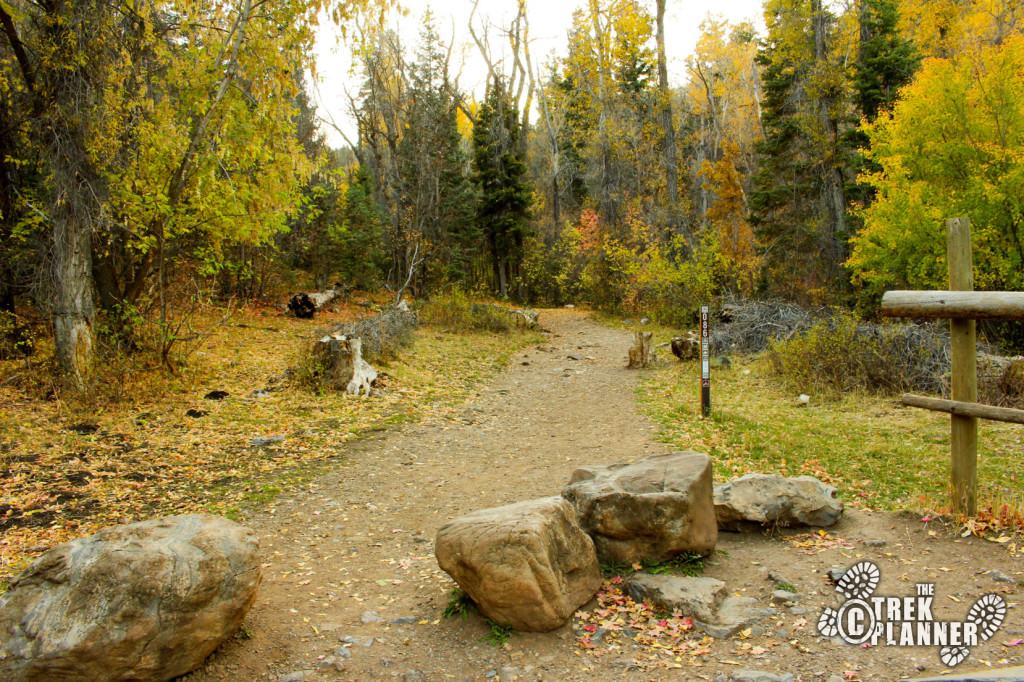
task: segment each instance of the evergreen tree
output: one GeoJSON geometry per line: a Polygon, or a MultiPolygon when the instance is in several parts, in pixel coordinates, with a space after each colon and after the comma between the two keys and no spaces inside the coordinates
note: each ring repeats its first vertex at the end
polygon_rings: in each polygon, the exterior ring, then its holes
{"type": "Polygon", "coordinates": [[[920,56],[911,42],[902,38],[897,28],[899,16],[896,3],[892,0],[862,0],[859,20],[861,37],[858,59],[854,66],[853,82],[854,94],[853,99],[862,114],[869,122],[873,122],[880,112],[891,110],[899,89],[911,81],[920,64],[920,56]]]}
{"type": "Polygon", "coordinates": [[[750,195],[750,221],[766,251],[766,268],[762,273],[775,287],[791,294],[842,286],[849,234],[848,186],[856,176],[857,156],[848,132],[855,123],[849,101],[849,84],[843,64],[844,55],[835,50],[835,21],[819,0],[770,0],[766,5],[767,37],[755,60],[763,69],[762,123],[765,138],[756,145],[759,166],[750,195]]]}
{"type": "Polygon", "coordinates": [[[373,199],[373,188],[371,175],[365,167],[359,166],[350,175],[344,198],[344,205],[340,212],[340,223],[332,225],[331,237],[340,244],[336,266],[339,275],[345,280],[365,289],[369,289],[379,284],[383,270],[384,252],[382,247],[383,223],[379,210],[373,199]]]}
{"type": "MultiPolygon", "coordinates": [[[[524,255],[531,201],[530,189],[525,180],[526,167],[519,142],[520,132],[516,107],[504,89],[500,80],[488,84],[487,96],[477,116],[473,131],[473,164],[475,179],[480,195],[477,210],[477,219],[485,237],[490,255],[496,293],[503,297],[508,295],[513,281],[521,287],[520,269],[524,255]]],[[[516,295],[521,299],[524,293],[521,289],[516,295]]]]}

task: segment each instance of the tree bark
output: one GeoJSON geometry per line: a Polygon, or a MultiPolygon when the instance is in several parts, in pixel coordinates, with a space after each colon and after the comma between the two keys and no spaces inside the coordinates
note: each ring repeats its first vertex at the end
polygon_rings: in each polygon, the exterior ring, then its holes
{"type": "MultiPolygon", "coordinates": [[[[830,111],[834,103],[832,96],[823,96],[818,103],[818,115],[830,147],[825,156],[823,199],[827,211],[824,238],[824,253],[831,277],[837,275],[846,255],[846,244],[841,241],[841,235],[847,234],[846,205],[844,181],[838,158],[839,137],[838,124],[830,111]]],[[[826,62],[827,56],[826,33],[826,14],[822,0],[812,0],[812,25],[814,37],[816,61],[820,69],[826,62]]]]}
{"type": "Polygon", "coordinates": [[[670,205],[675,206],[678,202],[678,178],[675,134],[671,104],[671,98],[668,82],[664,19],[667,0],[657,0],[656,33],[658,60],[659,89],[661,100],[661,118],[664,137],[664,146],[666,181],[667,192],[670,205]]]}
{"type": "Polygon", "coordinates": [[[318,311],[338,298],[344,296],[345,292],[344,288],[336,284],[329,289],[319,292],[299,293],[294,295],[289,301],[287,308],[300,319],[312,319],[318,311]]]}

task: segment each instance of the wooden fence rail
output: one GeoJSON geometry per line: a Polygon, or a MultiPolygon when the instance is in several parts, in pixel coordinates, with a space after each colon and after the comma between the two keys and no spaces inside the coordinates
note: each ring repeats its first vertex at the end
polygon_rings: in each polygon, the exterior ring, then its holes
{"type": "Polygon", "coordinates": [[[977,404],[976,335],[976,320],[1024,320],[1024,292],[974,292],[970,226],[969,218],[947,219],[947,242],[950,291],[891,291],[883,295],[880,314],[891,317],[949,318],[951,327],[951,401],[907,394],[902,397],[903,404],[951,414],[951,474],[954,510],[970,515],[976,514],[978,417],[1024,424],[1024,411],[977,404]]]}

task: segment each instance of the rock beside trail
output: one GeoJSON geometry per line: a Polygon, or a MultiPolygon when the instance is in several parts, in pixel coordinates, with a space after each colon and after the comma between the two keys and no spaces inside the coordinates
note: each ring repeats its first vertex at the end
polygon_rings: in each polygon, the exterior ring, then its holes
{"type": "Polygon", "coordinates": [[[549,631],[563,625],[579,607],[589,601],[600,587],[602,580],[593,542],[579,526],[572,507],[560,497],[550,497],[474,512],[451,520],[439,530],[435,544],[438,563],[476,603],[482,614],[497,623],[522,631],[549,631]]]}
{"type": "Polygon", "coordinates": [[[843,514],[843,502],[837,498],[836,489],[811,476],[790,478],[769,474],[748,474],[738,479],[719,485],[714,490],[714,505],[719,529],[729,531],[751,531],[766,526],[830,526],[836,523],[843,514]]]}
{"type": "Polygon", "coordinates": [[[584,467],[576,470],[562,494],[575,508],[582,528],[593,537],[599,560],[632,563],[646,559],[655,562],[664,561],[682,552],[692,552],[706,556],[715,548],[718,533],[712,496],[712,473],[710,460],[706,454],[687,451],[649,456],[634,463],[584,467]]]}
{"type": "Polygon", "coordinates": [[[257,539],[251,530],[217,516],[190,514],[106,528],[96,534],[51,548],[15,579],[0,599],[0,680],[33,681],[64,679],[166,681],[196,669],[222,641],[237,629],[255,599],[261,575],[257,539]]]}
{"type": "Polygon", "coordinates": [[[715,619],[715,613],[728,594],[727,586],[723,581],[712,578],[700,577],[685,577],[640,573],[636,573],[625,582],[625,589],[636,603],[646,602],[668,612],[677,611],[696,620],[711,621],[715,619]]]}
{"type": "Polygon", "coordinates": [[[729,595],[726,585],[723,581],[711,578],[636,573],[625,582],[624,589],[635,602],[645,602],[665,611],[676,612],[693,619],[696,627],[715,639],[724,639],[772,614],[771,609],[765,608],[754,598],[729,595]]]}

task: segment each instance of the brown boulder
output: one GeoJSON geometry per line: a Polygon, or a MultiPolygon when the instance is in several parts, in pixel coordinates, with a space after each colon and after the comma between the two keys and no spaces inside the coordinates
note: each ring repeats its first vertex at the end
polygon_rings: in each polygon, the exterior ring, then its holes
{"type": "Polygon", "coordinates": [[[475,512],[451,520],[439,530],[435,544],[438,563],[476,603],[482,614],[497,623],[522,631],[550,631],[563,625],[577,609],[591,599],[600,586],[602,579],[592,540],[578,526],[572,507],[560,497],[549,497],[475,512]]]}
{"type": "Polygon", "coordinates": [[[635,463],[585,467],[576,470],[562,495],[575,507],[581,526],[594,540],[599,560],[633,563],[644,559],[658,563],[684,551],[707,555],[715,548],[718,533],[712,497],[712,473],[710,460],[706,454],[687,451],[650,456],[635,463]]]}
{"type": "Polygon", "coordinates": [[[84,680],[166,681],[195,669],[221,642],[238,628],[255,598],[260,578],[258,541],[252,531],[223,518],[206,515],[183,515],[103,529],[94,535],[59,545],[46,552],[11,583],[9,590],[0,597],[0,679],[15,681],[84,680]]]}

